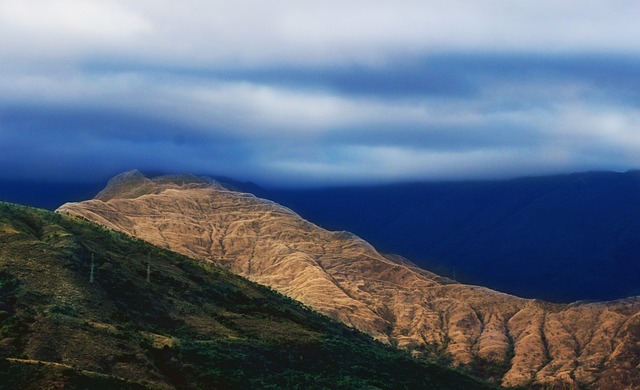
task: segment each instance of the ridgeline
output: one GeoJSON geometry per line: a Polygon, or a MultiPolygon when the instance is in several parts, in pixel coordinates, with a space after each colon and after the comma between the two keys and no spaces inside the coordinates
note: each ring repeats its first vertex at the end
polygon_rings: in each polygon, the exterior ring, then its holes
{"type": "Polygon", "coordinates": [[[0,384],[7,388],[114,388],[133,389],[156,388],[255,388],[346,389],[373,388],[486,389],[490,386],[449,369],[412,358],[408,353],[388,347],[355,330],[331,320],[276,292],[208,264],[191,259],[78,218],[0,201],[0,384]]]}

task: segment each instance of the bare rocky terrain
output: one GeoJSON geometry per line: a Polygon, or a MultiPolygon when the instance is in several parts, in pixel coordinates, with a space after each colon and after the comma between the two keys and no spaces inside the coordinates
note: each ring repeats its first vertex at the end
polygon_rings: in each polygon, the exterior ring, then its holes
{"type": "Polygon", "coordinates": [[[199,260],[210,262],[274,289],[311,307],[324,314],[363,331],[382,341],[458,366],[497,381],[504,386],[555,386],[563,388],[632,389],[640,386],[640,298],[631,298],[612,302],[559,304],[520,298],[481,287],[460,284],[417,267],[405,259],[380,254],[371,245],[350,233],[327,231],[301,218],[290,210],[272,202],[228,189],[210,180],[191,176],[178,176],[149,179],[134,171],[116,176],[94,200],[64,204],[58,211],[79,216],[199,260]]]}

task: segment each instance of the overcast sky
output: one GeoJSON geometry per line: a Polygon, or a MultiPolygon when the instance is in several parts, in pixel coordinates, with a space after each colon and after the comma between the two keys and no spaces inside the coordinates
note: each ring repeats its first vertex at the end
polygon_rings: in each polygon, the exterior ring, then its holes
{"type": "Polygon", "coordinates": [[[640,2],[631,0],[551,0],[339,1],[91,0],[0,0],[0,179],[92,180],[130,169],[220,175],[275,186],[498,178],[592,170],[624,170],[640,168],[640,2]]]}

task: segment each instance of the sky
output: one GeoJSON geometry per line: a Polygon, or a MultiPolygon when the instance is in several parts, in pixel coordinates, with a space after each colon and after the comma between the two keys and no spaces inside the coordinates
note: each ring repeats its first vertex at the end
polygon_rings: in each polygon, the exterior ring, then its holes
{"type": "Polygon", "coordinates": [[[315,186],[412,181],[494,179],[595,170],[626,171],[640,166],[640,2],[624,0],[595,1],[431,0],[218,1],[214,0],[0,0],[0,179],[52,180],[78,182],[104,178],[134,168],[144,171],[219,175],[269,186],[315,186]]]}

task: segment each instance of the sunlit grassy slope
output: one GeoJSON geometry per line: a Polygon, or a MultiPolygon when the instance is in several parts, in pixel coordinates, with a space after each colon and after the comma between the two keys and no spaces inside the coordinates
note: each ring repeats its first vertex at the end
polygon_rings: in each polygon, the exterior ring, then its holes
{"type": "Polygon", "coordinates": [[[84,221],[46,211],[0,202],[0,388],[297,388],[480,389],[488,386],[448,369],[415,360],[405,353],[382,345],[364,335],[321,316],[285,297],[237,276],[84,221]],[[93,258],[93,284],[90,279],[93,258]]]}

